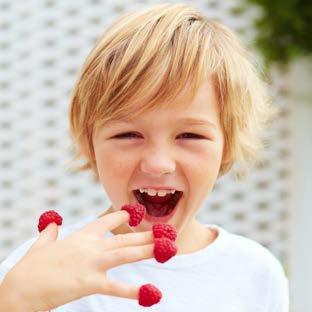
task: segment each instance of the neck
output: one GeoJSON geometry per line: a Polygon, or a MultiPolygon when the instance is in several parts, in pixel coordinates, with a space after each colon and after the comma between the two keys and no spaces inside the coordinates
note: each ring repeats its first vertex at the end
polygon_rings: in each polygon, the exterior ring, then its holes
{"type": "Polygon", "coordinates": [[[176,243],[178,247],[178,254],[186,254],[195,252],[202,249],[206,247],[213,242],[216,238],[218,234],[216,230],[212,229],[206,227],[200,223],[194,218],[190,222],[186,227],[179,235],[177,239],[176,243]]]}

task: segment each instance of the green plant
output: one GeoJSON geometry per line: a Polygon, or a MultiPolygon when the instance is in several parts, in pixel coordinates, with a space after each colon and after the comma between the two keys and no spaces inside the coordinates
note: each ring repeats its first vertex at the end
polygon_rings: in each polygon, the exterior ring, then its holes
{"type": "Polygon", "coordinates": [[[303,56],[311,56],[312,50],[312,37],[310,32],[312,28],[312,2],[308,0],[244,0],[244,5],[233,10],[232,14],[241,14],[245,7],[250,4],[258,6],[261,10],[262,14],[254,20],[254,25],[256,30],[255,45],[260,51],[264,58],[266,65],[276,64],[285,67],[294,59],[303,56]]]}

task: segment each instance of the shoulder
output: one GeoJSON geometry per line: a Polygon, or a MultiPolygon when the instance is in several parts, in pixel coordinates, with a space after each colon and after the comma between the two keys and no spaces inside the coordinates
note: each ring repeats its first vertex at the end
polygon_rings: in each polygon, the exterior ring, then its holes
{"type": "MultiPolygon", "coordinates": [[[[0,280],[2,280],[7,272],[24,256],[33,244],[39,237],[39,232],[37,235],[31,238],[20,245],[10,253],[4,261],[0,263],[0,280]]],[[[82,227],[96,218],[93,214],[89,216],[85,217],[79,221],[59,228],[59,234],[57,239],[59,240],[64,238],[75,231],[82,227]]]]}
{"type": "Polygon", "coordinates": [[[249,275],[252,282],[256,284],[259,291],[263,286],[266,290],[267,302],[267,311],[279,311],[284,312],[288,311],[289,299],[289,284],[283,267],[279,260],[276,258],[270,250],[259,243],[249,238],[239,235],[227,232],[228,241],[227,239],[227,247],[229,254],[235,262],[238,272],[245,275],[249,275]]]}
{"type": "Polygon", "coordinates": [[[232,233],[226,230],[221,228],[221,233],[223,236],[223,241],[224,253],[242,263],[247,262],[252,262],[255,266],[259,266],[264,269],[269,270],[283,272],[283,269],[279,261],[273,254],[269,249],[262,245],[258,242],[254,240],[244,236],[232,233]]]}

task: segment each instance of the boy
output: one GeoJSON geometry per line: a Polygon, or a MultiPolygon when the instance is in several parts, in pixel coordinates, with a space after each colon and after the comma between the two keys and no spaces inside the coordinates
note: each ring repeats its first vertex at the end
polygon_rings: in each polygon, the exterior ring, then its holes
{"type": "Polygon", "coordinates": [[[27,242],[10,255],[0,268],[3,282],[0,288],[0,307],[13,311],[34,311],[52,309],[56,311],[143,311],[147,309],[137,304],[138,284],[153,283],[163,292],[163,298],[151,311],[241,311],[288,312],[288,284],[281,265],[268,250],[252,240],[233,234],[214,224],[203,225],[196,218],[196,214],[203,205],[217,178],[227,173],[235,163],[240,163],[245,173],[249,162],[255,161],[262,146],[261,138],[264,126],[277,113],[267,99],[264,86],[248,59],[247,54],[231,31],[220,23],[209,20],[192,7],[182,4],[162,4],[123,15],[105,32],[87,58],[73,92],[70,114],[71,134],[76,147],[77,157],[84,157],[87,161],[80,169],[91,169],[107,193],[112,203],[111,207],[100,216],[91,216],[77,224],[61,229],[59,241],[57,226],[53,223],[40,236],[27,242]],[[167,223],[176,226],[178,254],[167,263],[160,264],[153,260],[151,227],[155,223],[167,223]],[[146,213],[142,222],[133,229],[127,225],[128,215],[119,208],[126,203],[140,203],[145,205],[146,213]],[[28,286],[28,279],[32,284],[32,290],[28,286]]]}

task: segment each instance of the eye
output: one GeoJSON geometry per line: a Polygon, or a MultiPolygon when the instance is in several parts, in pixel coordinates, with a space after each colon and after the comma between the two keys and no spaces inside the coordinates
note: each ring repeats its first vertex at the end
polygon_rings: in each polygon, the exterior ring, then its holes
{"type": "MultiPolygon", "coordinates": [[[[139,134],[135,132],[125,132],[127,133],[122,133],[114,136],[113,138],[122,139],[140,138],[140,134],[139,134]]],[[[187,139],[205,139],[205,137],[201,135],[192,133],[183,133],[179,135],[178,138],[187,139]]]]}
{"type": "Polygon", "coordinates": [[[205,139],[205,137],[204,136],[192,133],[182,133],[182,134],[178,136],[181,137],[182,135],[182,138],[187,139],[205,139]]]}
{"type": "Polygon", "coordinates": [[[125,133],[122,133],[115,136],[113,137],[119,139],[135,138],[139,136],[139,134],[135,132],[129,132],[125,133]]]}

